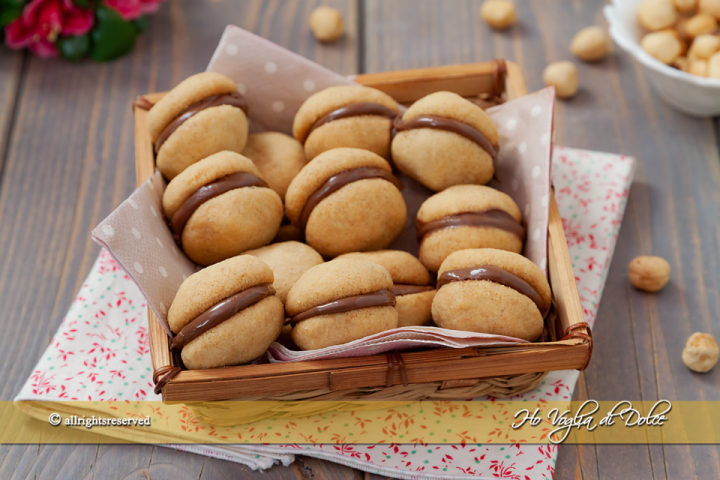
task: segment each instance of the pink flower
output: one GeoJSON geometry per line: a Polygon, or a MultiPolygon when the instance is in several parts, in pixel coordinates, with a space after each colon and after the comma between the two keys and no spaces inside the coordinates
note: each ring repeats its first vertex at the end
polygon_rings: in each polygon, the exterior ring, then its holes
{"type": "Polygon", "coordinates": [[[153,13],[157,11],[162,0],[105,0],[105,4],[119,13],[122,18],[127,21],[135,19],[146,14],[153,13]]]}
{"type": "Polygon", "coordinates": [[[82,35],[86,33],[92,28],[94,20],[93,11],[76,7],[71,0],[33,0],[24,7],[22,15],[8,24],[5,31],[6,43],[9,48],[16,49],[28,48],[36,54],[42,57],[52,57],[58,54],[55,43],[59,35],[82,35]]]}

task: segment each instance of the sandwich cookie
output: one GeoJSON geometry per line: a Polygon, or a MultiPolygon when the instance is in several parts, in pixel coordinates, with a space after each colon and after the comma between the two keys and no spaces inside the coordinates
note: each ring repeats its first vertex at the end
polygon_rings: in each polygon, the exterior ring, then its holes
{"type": "Polygon", "coordinates": [[[190,166],[169,183],[163,195],[163,209],[176,238],[189,258],[202,265],[209,265],[237,255],[244,251],[266,245],[275,237],[283,217],[283,207],[279,195],[267,186],[252,161],[235,152],[224,151],[210,156],[190,166]]]}
{"type": "Polygon", "coordinates": [[[293,126],[293,134],[304,146],[306,155],[309,160],[330,149],[342,147],[358,148],[368,150],[384,158],[389,159],[392,121],[399,113],[398,104],[389,96],[379,90],[357,85],[359,86],[337,86],[328,88],[313,95],[306,100],[296,114],[293,126]]]}
{"type": "Polygon", "coordinates": [[[243,255],[234,257],[204,269],[190,276],[182,283],[168,312],[168,322],[172,331],[176,334],[171,343],[171,349],[180,350],[183,362],[188,369],[205,369],[246,363],[262,355],[279,334],[284,322],[284,311],[282,303],[275,293],[273,286],[273,273],[269,267],[255,257],[243,255]]]}
{"type": "Polygon", "coordinates": [[[543,272],[532,262],[519,254],[495,249],[469,249],[455,252],[448,256],[442,264],[438,273],[437,292],[432,304],[433,320],[442,328],[508,336],[533,341],[541,335],[543,328],[543,320],[551,305],[551,289],[543,272]]]}
{"type": "Polygon", "coordinates": [[[293,326],[291,336],[296,345],[303,350],[313,350],[346,343],[377,333],[398,327],[398,314],[394,307],[395,298],[392,292],[393,281],[389,273],[383,266],[363,260],[347,259],[337,259],[311,268],[300,277],[288,293],[285,308],[293,326]]]}
{"type": "Polygon", "coordinates": [[[418,239],[420,243],[419,256],[422,263],[432,272],[436,272],[445,258],[452,252],[472,248],[495,248],[518,253],[522,251],[526,228],[522,227],[520,210],[510,196],[489,187],[476,185],[459,185],[447,189],[428,198],[421,206],[418,212],[416,222],[418,239]]]}
{"type": "Polygon", "coordinates": [[[392,291],[396,299],[395,307],[398,313],[398,327],[429,325],[431,321],[431,305],[436,292],[434,285],[430,285],[430,275],[428,271],[417,258],[407,252],[395,250],[385,250],[381,251],[359,253],[350,253],[341,256],[337,259],[355,259],[364,260],[379,264],[387,269],[393,281],[392,291]]]}
{"type": "Polygon", "coordinates": [[[167,94],[150,109],[147,120],[150,136],[155,147],[157,167],[169,181],[190,165],[217,152],[227,150],[239,153],[245,146],[248,134],[248,124],[247,120],[248,106],[246,100],[238,91],[235,83],[223,75],[212,72],[204,72],[187,78],[167,94]]]}
{"type": "Polygon", "coordinates": [[[242,152],[244,156],[252,160],[270,187],[284,200],[286,191],[291,181],[307,162],[302,145],[295,139],[285,134],[277,132],[267,132],[263,133],[253,134],[248,136],[247,144],[242,152]]]}
{"type": "Polygon", "coordinates": [[[393,123],[395,133],[392,143],[392,156],[394,164],[404,173],[420,182],[431,190],[440,191],[452,186],[462,184],[473,184],[484,185],[494,177],[499,143],[497,128],[484,110],[478,106],[454,93],[448,92],[436,92],[417,101],[399,118],[393,123]]]}
{"type": "Polygon", "coordinates": [[[377,250],[387,247],[400,233],[404,227],[407,215],[406,205],[400,191],[402,184],[391,172],[391,167],[385,160],[370,151],[353,148],[338,148],[323,153],[308,163],[293,180],[288,188],[285,201],[286,213],[291,222],[305,233],[306,242],[325,257],[333,257],[348,252],[377,250]]]}

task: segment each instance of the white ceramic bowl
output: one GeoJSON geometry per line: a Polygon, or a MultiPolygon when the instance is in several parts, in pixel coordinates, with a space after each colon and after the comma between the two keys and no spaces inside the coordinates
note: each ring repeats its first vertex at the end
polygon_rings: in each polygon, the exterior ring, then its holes
{"type": "Polygon", "coordinates": [[[642,64],[648,77],[663,99],[671,106],[686,113],[697,116],[715,116],[720,115],[720,79],[698,77],[664,64],[650,55],[641,47],[640,42],[644,32],[637,19],[637,9],[642,0],[612,0],[612,3],[604,7],[604,14],[610,26],[610,35],[617,44],[642,64]]]}

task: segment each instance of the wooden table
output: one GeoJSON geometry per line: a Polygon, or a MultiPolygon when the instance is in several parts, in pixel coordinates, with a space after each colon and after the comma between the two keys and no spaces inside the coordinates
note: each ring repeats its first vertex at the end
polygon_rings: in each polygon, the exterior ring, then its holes
{"type": "MultiPolygon", "coordinates": [[[[179,0],[165,3],[129,56],[109,64],[68,64],[58,60],[44,61],[22,53],[0,51],[0,337],[0,400],[13,399],[54,333],[98,253],[88,232],[134,189],[132,98],[139,94],[169,89],[188,75],[204,70],[226,24],[239,25],[343,74],[371,72],[508,58],[520,64],[531,91],[542,87],[542,71],[549,62],[571,58],[567,48],[574,33],[586,25],[603,24],[601,1],[517,0],[520,24],[507,32],[494,33],[478,18],[479,0],[399,0],[275,0],[271,1],[179,0]],[[308,14],[322,2],[342,10],[348,34],[341,42],[326,46],[315,43],[307,27],[308,14]]],[[[557,104],[557,141],[560,145],[633,155],[639,164],[594,332],[595,350],[591,364],[581,377],[574,398],[606,400],[720,400],[720,367],[705,375],[691,374],[679,358],[686,338],[694,331],[710,332],[720,339],[720,167],[716,120],[690,118],[668,108],[653,92],[639,66],[621,51],[597,65],[578,64],[582,87],[575,99],[557,104]],[[652,253],[665,257],[673,268],[672,282],[661,294],[649,295],[632,290],[626,278],[627,263],[636,255],[652,253]]],[[[343,466],[301,457],[290,467],[275,467],[264,477],[241,465],[151,446],[17,446],[0,446],[0,478],[117,478],[140,479],[143,470],[154,480],[237,478],[376,478],[343,466]]],[[[654,446],[561,446],[554,478],[710,479],[720,477],[720,448],[715,446],[660,445],[654,446]]]]}

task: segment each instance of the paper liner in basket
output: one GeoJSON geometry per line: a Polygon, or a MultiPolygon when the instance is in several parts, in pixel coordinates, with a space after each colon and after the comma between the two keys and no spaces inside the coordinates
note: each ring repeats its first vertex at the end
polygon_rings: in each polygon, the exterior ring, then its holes
{"type": "MultiPolygon", "coordinates": [[[[520,207],[528,233],[523,254],[542,268],[546,267],[548,214],[554,97],[553,89],[545,89],[487,110],[499,130],[500,146],[494,187],[510,195],[520,207]]],[[[249,118],[254,131],[270,130],[289,131],[296,110],[305,99],[321,88],[353,82],[285,49],[236,27],[228,26],[207,70],[220,72],[232,78],[250,103],[249,118]]],[[[184,279],[199,269],[175,244],[163,216],[161,202],[165,184],[159,172],[143,184],[123,203],[92,231],[93,239],[106,248],[139,287],[168,334],[167,311],[184,279]]],[[[352,348],[342,348],[342,356],[360,355],[411,346],[450,346],[462,336],[461,346],[500,344],[520,341],[506,337],[450,331],[436,328],[419,333],[410,329],[398,329],[385,341],[394,343],[382,346],[386,332],[353,343],[352,348]]],[[[403,196],[408,206],[408,220],[404,230],[391,247],[417,254],[418,245],[415,234],[415,217],[421,203],[433,193],[407,177],[401,176],[406,185],[403,196]]],[[[338,356],[338,347],[331,347],[327,350],[290,354],[276,343],[272,351],[276,361],[338,356]]]]}

